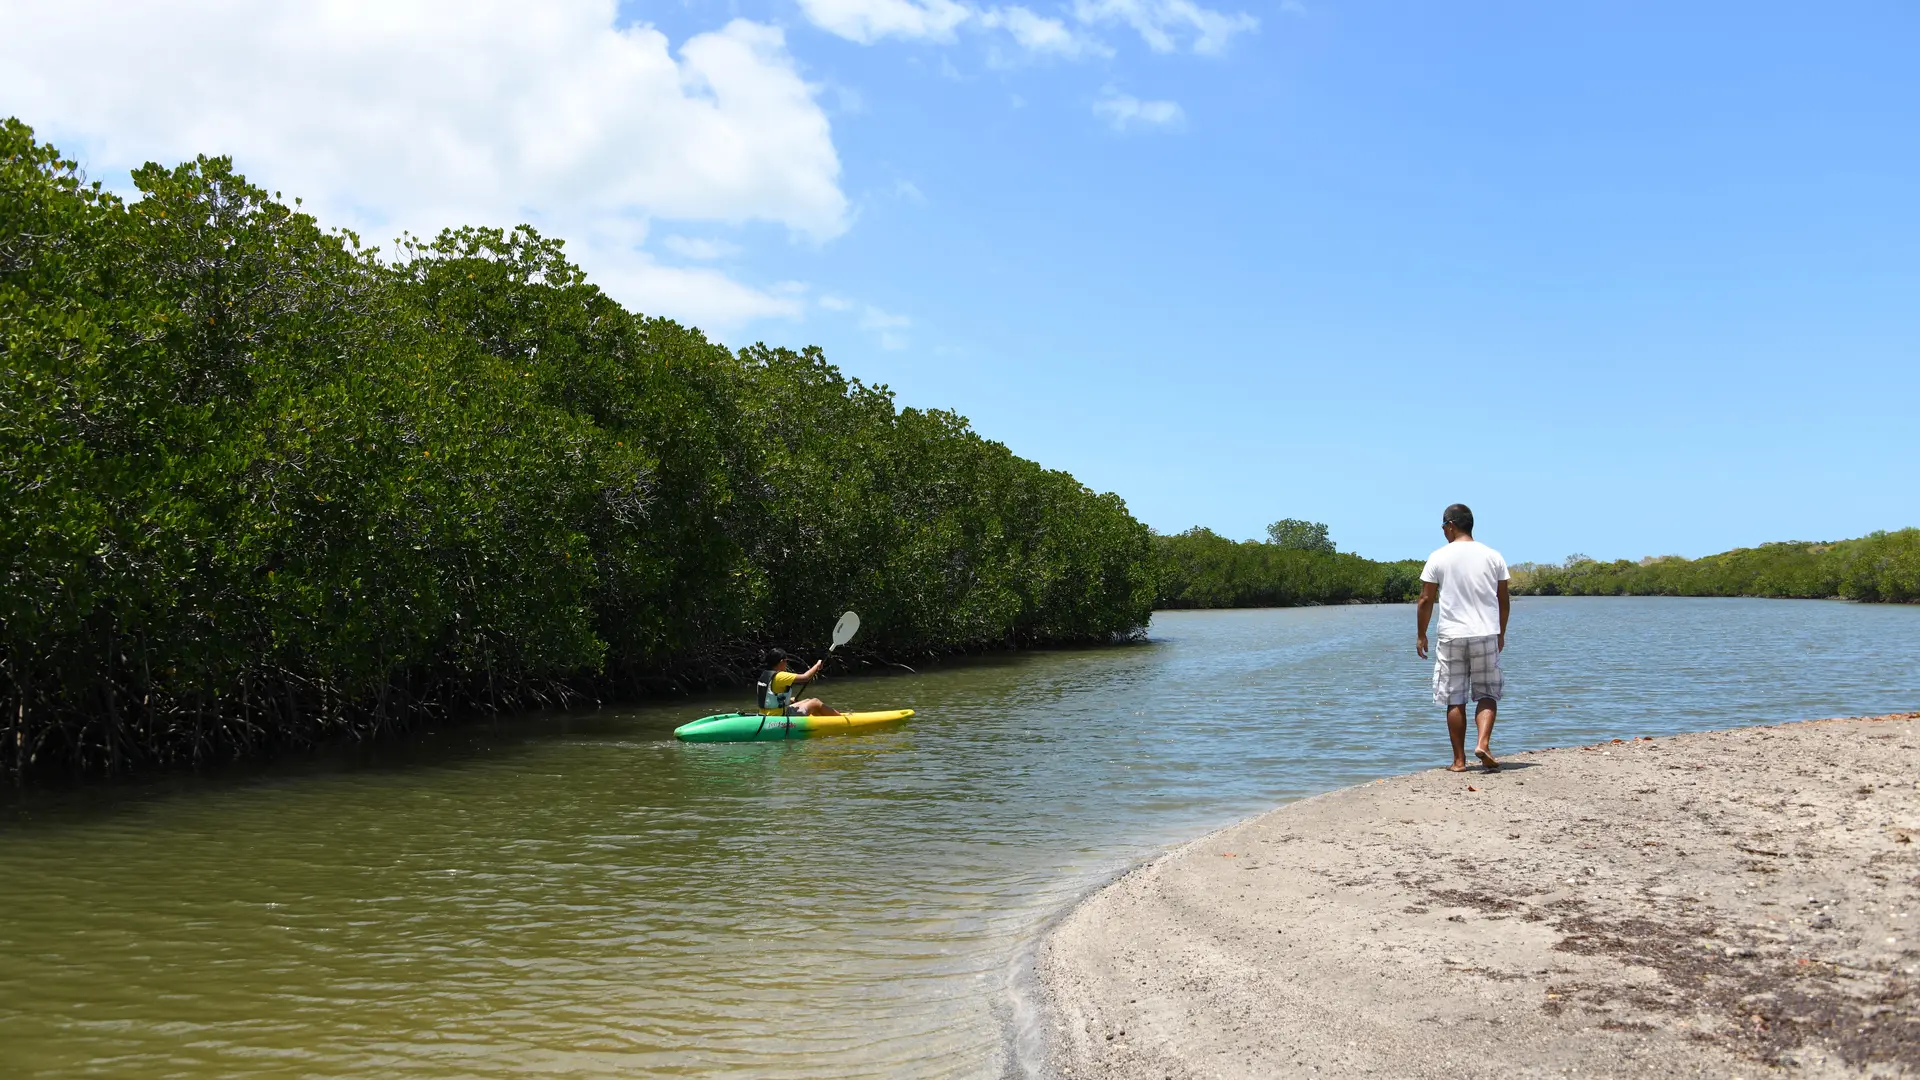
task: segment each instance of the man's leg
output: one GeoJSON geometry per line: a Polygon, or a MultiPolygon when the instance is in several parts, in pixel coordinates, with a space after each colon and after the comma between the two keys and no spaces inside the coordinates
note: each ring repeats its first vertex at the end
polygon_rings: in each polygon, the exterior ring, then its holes
{"type": "Polygon", "coordinates": [[[1462,704],[1448,706],[1447,714],[1448,730],[1453,752],[1454,760],[1448,771],[1458,772],[1463,771],[1467,768],[1465,753],[1466,705],[1462,704]]]}
{"type": "Polygon", "coordinates": [[[1468,689],[1466,657],[1458,640],[1440,639],[1435,643],[1434,654],[1435,665],[1433,682],[1435,703],[1445,707],[1453,758],[1449,771],[1460,772],[1466,769],[1465,747],[1466,701],[1468,689]]]}
{"type": "Polygon", "coordinates": [[[1497,635],[1473,638],[1469,644],[1471,673],[1469,690],[1472,697],[1476,699],[1478,736],[1474,755],[1490,771],[1496,771],[1501,767],[1490,751],[1490,740],[1496,717],[1498,699],[1502,693],[1504,681],[1500,666],[1500,652],[1497,635]]]}
{"type": "MultiPolygon", "coordinates": [[[[1490,741],[1497,713],[1497,701],[1490,698],[1481,698],[1478,703],[1476,719],[1478,734],[1475,752],[1477,758],[1490,770],[1499,770],[1499,764],[1490,751],[1490,741]]],[[[1461,727],[1464,735],[1464,708],[1461,727]]]]}
{"type": "Polygon", "coordinates": [[[809,698],[796,703],[793,707],[795,711],[801,715],[814,716],[826,716],[841,715],[836,711],[827,707],[821,699],[815,698],[809,698]]]}

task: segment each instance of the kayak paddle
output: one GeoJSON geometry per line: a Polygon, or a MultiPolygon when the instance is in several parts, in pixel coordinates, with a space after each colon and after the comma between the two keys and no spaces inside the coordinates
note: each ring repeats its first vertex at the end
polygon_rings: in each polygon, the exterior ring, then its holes
{"type": "Polygon", "coordinates": [[[829,650],[830,654],[839,647],[849,642],[857,632],[860,626],[859,616],[854,611],[847,611],[838,620],[832,632],[832,642],[829,650]]]}

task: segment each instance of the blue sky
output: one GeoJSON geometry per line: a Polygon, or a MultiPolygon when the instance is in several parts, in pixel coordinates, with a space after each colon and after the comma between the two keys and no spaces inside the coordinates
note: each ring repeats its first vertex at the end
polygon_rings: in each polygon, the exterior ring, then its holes
{"type": "Polygon", "coordinates": [[[1464,499],[1511,560],[1705,553],[1775,539],[1831,539],[1920,523],[1920,460],[1911,417],[1920,386],[1920,78],[1911,62],[1920,9],[1907,4],[1454,4],[1120,0],[965,6],[953,0],[708,0],[610,7],[581,0],[537,27],[510,3],[444,5],[445,25],[347,3],[289,33],[286,19],[220,45],[193,79],[141,64],[154,37],[201,16],[184,0],[164,20],[66,24],[36,8],[0,3],[0,19],[23,31],[0,54],[0,104],[87,160],[95,175],[192,150],[233,153],[242,169],[371,234],[464,221],[533,221],[567,239],[610,290],[634,306],[710,327],[728,343],[821,344],[849,373],[894,387],[903,404],[954,408],[1018,452],[1123,496],[1139,517],[1165,532],[1200,524],[1243,538],[1282,515],[1327,521],[1342,548],[1381,558],[1423,554],[1437,543],[1440,507],[1464,499]],[[340,85],[341,70],[366,73],[364,91],[340,85]]]}

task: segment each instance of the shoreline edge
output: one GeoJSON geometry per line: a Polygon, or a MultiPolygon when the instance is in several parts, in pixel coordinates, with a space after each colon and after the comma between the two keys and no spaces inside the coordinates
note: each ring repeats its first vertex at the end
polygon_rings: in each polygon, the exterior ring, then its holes
{"type": "Polygon", "coordinates": [[[1009,1074],[1051,1077],[1488,1076],[1920,1075],[1920,712],[1680,734],[1514,754],[1499,773],[1427,771],[1380,779],[1294,801],[1131,864],[1052,918],[1015,961],[1009,1074]]]}

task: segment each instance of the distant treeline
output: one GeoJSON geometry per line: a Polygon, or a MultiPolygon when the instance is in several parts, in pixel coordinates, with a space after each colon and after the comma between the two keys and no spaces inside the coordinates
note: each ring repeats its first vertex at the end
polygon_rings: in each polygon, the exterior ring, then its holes
{"type": "Polygon", "coordinates": [[[1150,614],[1158,577],[1149,533],[1121,503],[979,437],[952,412],[897,409],[888,390],[847,378],[814,350],[721,348],[694,330],[624,310],[532,230],[459,229],[380,257],[247,183],[223,158],[139,169],[135,203],[105,193],[16,120],[0,128],[0,476],[0,771],[192,762],[407,725],[422,715],[563,701],[739,678],[761,643],[819,647],[841,609],[858,609],[866,627],[857,646],[890,657],[1009,645],[1106,641],[1140,631],[1150,614]]]}
{"type": "Polygon", "coordinates": [[[1260,607],[1363,602],[1406,602],[1419,596],[1422,560],[1378,562],[1334,550],[1324,525],[1288,520],[1270,525],[1268,541],[1234,541],[1201,527],[1174,535],[1158,535],[1153,540],[1159,564],[1159,591],[1156,607],[1169,609],[1260,607]]]}
{"type": "Polygon", "coordinates": [[[1512,591],[1517,595],[1616,595],[1743,596],[1789,598],[1843,598],[1863,601],[1920,602],[1920,529],[1910,528],[1830,543],[1784,542],[1725,552],[1692,560],[1674,556],[1602,562],[1574,555],[1562,564],[1518,564],[1513,569],[1512,591]]]}

